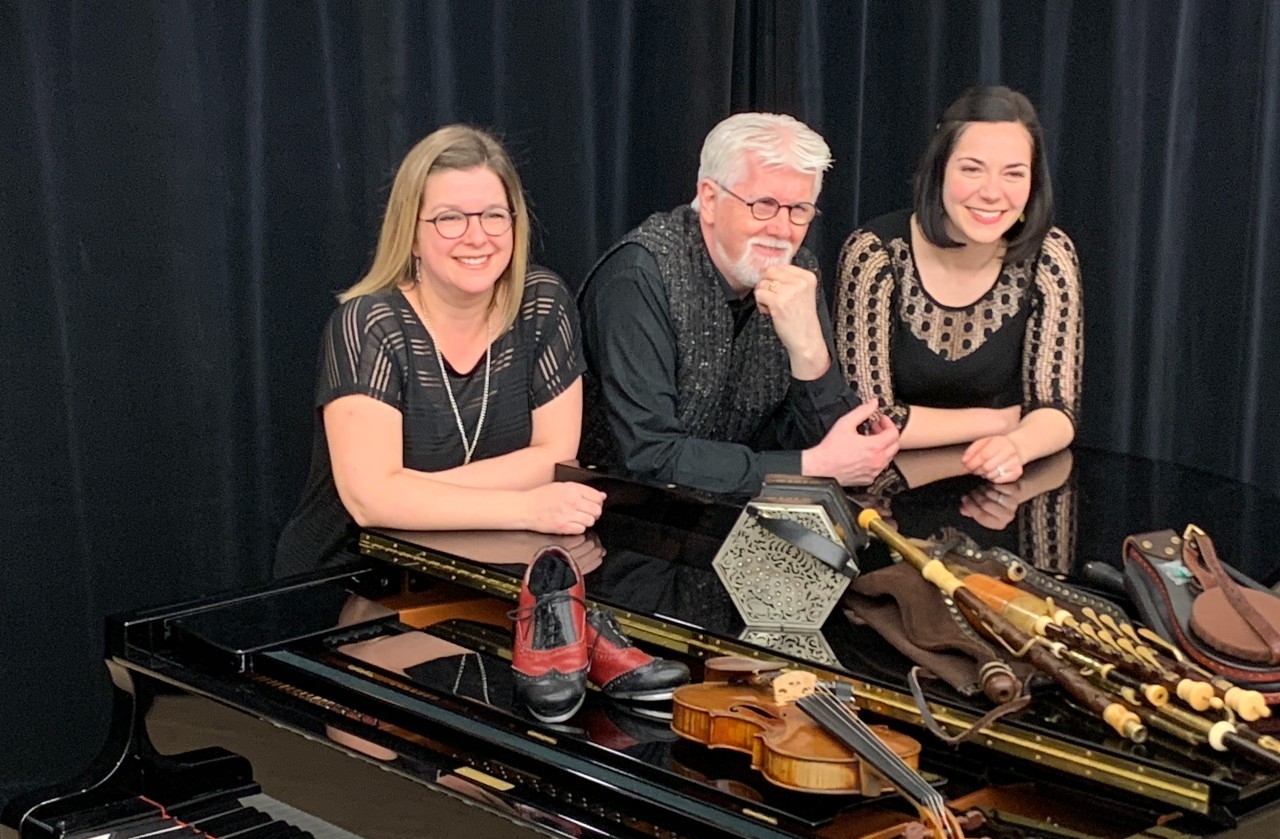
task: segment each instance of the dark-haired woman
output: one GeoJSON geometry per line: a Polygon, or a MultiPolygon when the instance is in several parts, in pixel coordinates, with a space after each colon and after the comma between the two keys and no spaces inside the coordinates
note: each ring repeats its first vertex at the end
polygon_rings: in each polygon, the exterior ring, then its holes
{"type": "Polygon", "coordinates": [[[1068,236],[1052,224],[1052,192],[1038,116],[1025,96],[1003,87],[972,87],[946,110],[915,175],[914,208],[883,216],[854,231],[843,246],[839,263],[836,325],[838,352],[847,377],[862,395],[879,397],[886,415],[900,428],[902,449],[970,443],[962,460],[970,472],[1001,484],[1018,480],[1026,463],[1065,448],[1074,438],[1082,358],[1082,316],[1078,256],[1068,236]]]}

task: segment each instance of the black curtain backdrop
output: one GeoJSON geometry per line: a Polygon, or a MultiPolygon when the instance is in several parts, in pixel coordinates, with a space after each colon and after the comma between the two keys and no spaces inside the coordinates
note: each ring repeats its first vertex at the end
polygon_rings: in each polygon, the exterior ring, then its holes
{"type": "Polygon", "coordinates": [[[1043,115],[1060,220],[1082,253],[1087,325],[1082,444],[1198,467],[1280,493],[1277,383],[1280,379],[1280,286],[1273,282],[1280,246],[1280,1],[1117,0],[1107,3],[976,0],[699,0],[470,0],[366,3],[175,0],[93,3],[5,0],[0,6],[0,261],[5,287],[0,373],[0,519],[8,548],[0,558],[0,627],[10,684],[62,684],[55,697],[5,690],[0,719],[30,721],[29,729],[6,724],[0,753],[40,752],[44,767],[0,778],[17,787],[65,774],[92,756],[106,708],[69,697],[102,694],[101,615],[266,578],[275,537],[296,501],[309,454],[313,373],[319,331],[339,291],[367,267],[394,167],[414,141],[446,122],[466,121],[496,130],[517,158],[537,221],[536,257],[576,285],[601,249],[649,213],[691,199],[702,136],[726,114],[749,109],[792,112],[826,136],[836,156],[810,241],[829,274],[842,240],[859,221],[908,203],[910,175],[943,106],[972,82],[1003,82],[1028,93],[1043,115]],[[60,728],[72,735],[50,744],[36,733],[60,728]]]}

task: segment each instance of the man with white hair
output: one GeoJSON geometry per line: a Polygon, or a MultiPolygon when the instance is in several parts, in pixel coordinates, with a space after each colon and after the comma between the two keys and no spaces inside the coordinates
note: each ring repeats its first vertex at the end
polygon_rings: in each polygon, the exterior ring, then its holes
{"type": "Polygon", "coordinates": [[[828,146],[817,133],[790,116],[744,112],[716,125],[704,142],[693,204],[653,215],[604,254],[578,292],[587,365],[582,461],[643,478],[720,493],[755,494],[767,473],[831,476],[846,485],[868,485],[898,451],[898,432],[878,411],[875,401],[859,404],[834,362],[832,328],[818,282],[816,259],[801,245],[814,218],[823,172],[832,165],[828,146]]]}

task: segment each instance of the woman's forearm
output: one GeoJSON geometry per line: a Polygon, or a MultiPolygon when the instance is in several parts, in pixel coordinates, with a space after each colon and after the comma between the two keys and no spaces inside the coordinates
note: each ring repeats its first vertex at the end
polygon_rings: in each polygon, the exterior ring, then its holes
{"type": "Polygon", "coordinates": [[[960,408],[950,409],[912,406],[906,423],[901,433],[900,444],[902,449],[930,448],[970,442],[986,437],[1009,433],[1017,426],[1020,409],[1016,406],[1003,409],[981,408],[960,408]]]}
{"type": "Polygon", "coordinates": [[[434,473],[414,473],[428,480],[479,489],[528,489],[543,485],[553,480],[556,463],[572,460],[574,455],[563,449],[549,446],[532,446],[492,458],[488,458],[434,473]]]}
{"type": "Polygon", "coordinates": [[[534,523],[529,520],[525,492],[517,490],[468,487],[433,479],[430,474],[401,469],[354,487],[338,482],[339,496],[344,506],[357,524],[363,527],[381,527],[412,530],[513,529],[532,529],[534,523]]]}

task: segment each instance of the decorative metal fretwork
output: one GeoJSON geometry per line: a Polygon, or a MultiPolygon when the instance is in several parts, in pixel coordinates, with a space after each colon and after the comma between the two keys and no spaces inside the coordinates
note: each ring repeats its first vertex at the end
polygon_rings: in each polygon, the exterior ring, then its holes
{"type": "Polygon", "coordinates": [[[773,503],[756,500],[742,513],[714,559],[713,566],[729,593],[744,622],[750,627],[792,630],[816,630],[820,628],[842,595],[850,580],[813,556],[763,528],[756,518],[756,514],[791,520],[836,543],[843,542],[839,533],[823,505],[793,502],[773,503]]]}

